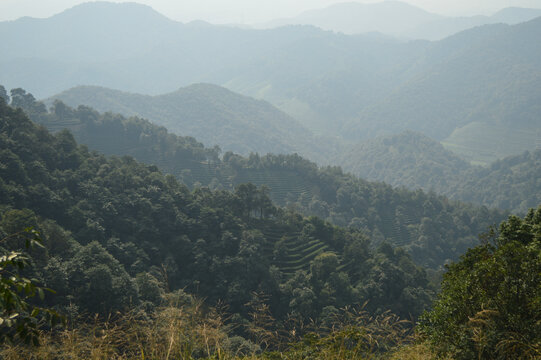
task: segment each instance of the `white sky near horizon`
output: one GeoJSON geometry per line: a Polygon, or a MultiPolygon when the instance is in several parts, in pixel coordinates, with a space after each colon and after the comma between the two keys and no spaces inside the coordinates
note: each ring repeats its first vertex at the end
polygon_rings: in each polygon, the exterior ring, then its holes
{"type": "MultiPolygon", "coordinates": [[[[136,2],[148,5],[168,17],[175,20],[185,22],[196,20],[203,20],[213,23],[257,24],[279,18],[295,16],[304,11],[328,6],[335,3],[346,2],[353,2],[349,0],[134,0],[108,0],[114,2],[136,2]]],[[[503,8],[515,6],[520,7],[541,8],[541,0],[401,0],[408,3],[432,12],[444,15],[489,15],[503,8]]],[[[25,16],[42,18],[50,16],[81,3],[88,2],[88,0],[0,0],[0,21],[13,20],[25,16]]],[[[376,0],[355,0],[361,3],[369,3],[380,2],[376,0]]]]}

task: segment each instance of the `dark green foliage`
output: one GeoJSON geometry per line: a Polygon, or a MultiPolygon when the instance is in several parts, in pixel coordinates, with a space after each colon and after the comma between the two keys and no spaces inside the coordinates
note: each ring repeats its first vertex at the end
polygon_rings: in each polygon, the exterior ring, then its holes
{"type": "MultiPolygon", "coordinates": [[[[182,289],[206,298],[210,305],[225,301],[231,312],[247,317],[245,304],[249,302],[255,290],[269,295],[270,309],[277,319],[292,313],[301,318],[317,319],[325,307],[364,303],[370,295],[363,291],[367,280],[365,276],[382,261],[370,248],[368,239],[359,230],[339,228],[314,217],[305,218],[297,213],[275,207],[268,196],[269,189],[251,184],[240,184],[228,191],[198,187],[192,192],[170,175],[163,175],[155,165],[143,165],[129,156],[108,158],[78,145],[66,129],[53,135],[29,120],[22,112],[0,103],[0,149],[9,161],[2,169],[0,185],[2,227],[14,228],[21,224],[34,222],[43,233],[46,250],[36,258],[37,276],[47,285],[57,289],[57,294],[48,301],[70,312],[105,314],[133,306],[151,307],[160,303],[159,289],[170,291],[182,289]],[[288,239],[284,253],[279,250],[280,239],[288,239]]],[[[420,310],[427,306],[431,292],[424,273],[403,253],[391,261],[399,261],[404,281],[394,285],[393,294],[410,293],[414,287],[420,310]]],[[[261,167],[260,161],[286,161],[285,168],[289,171],[302,169],[316,176],[318,168],[299,157],[260,158],[255,155],[246,160],[254,170],[261,167]]],[[[410,313],[392,299],[385,299],[374,311],[392,310],[406,317],[410,313]]],[[[109,125],[129,128],[133,121],[105,121],[109,125]]],[[[72,110],[57,104],[55,114],[70,114],[72,110]]],[[[93,113],[80,107],[75,113],[81,112],[91,118],[93,113]]],[[[182,139],[171,137],[173,149],[182,139]]],[[[193,148],[187,145],[186,157],[190,159],[193,148]]]]}
{"type": "Polygon", "coordinates": [[[449,266],[448,271],[444,276],[441,293],[433,306],[433,310],[424,315],[422,329],[436,349],[443,354],[449,354],[456,359],[503,359],[514,358],[533,359],[541,356],[541,206],[537,211],[531,210],[523,220],[513,215],[499,226],[499,234],[489,234],[485,239],[484,244],[470,250],[456,263],[449,266]]]}
{"type": "Polygon", "coordinates": [[[28,93],[22,88],[11,89],[11,106],[18,108],[23,108],[27,113],[36,117],[45,112],[46,108],[44,104],[36,101],[36,100],[32,94],[28,93]]]}
{"type": "MultiPolygon", "coordinates": [[[[38,232],[31,228],[26,228],[22,231],[0,238],[0,344],[22,342],[26,344],[39,345],[38,334],[40,328],[46,326],[54,326],[64,319],[52,309],[38,306],[31,298],[38,295],[42,302],[45,297],[45,291],[53,292],[49,289],[46,289],[37,285],[37,280],[27,278],[23,271],[30,265],[30,257],[20,250],[21,242],[26,250],[36,246],[41,246],[41,239],[38,232]]],[[[7,216],[2,220],[2,228],[7,229],[14,225],[7,216]]],[[[11,219],[20,214],[12,214],[11,219]]],[[[16,220],[25,220],[20,217],[16,220]]]]}
{"type": "Polygon", "coordinates": [[[122,265],[97,242],[92,242],[80,248],[74,255],[65,265],[67,278],[69,283],[69,291],[72,296],[73,301],[77,304],[84,304],[86,310],[92,313],[99,313],[106,314],[113,310],[127,309],[138,304],[138,295],[136,286],[122,265]]]}
{"type": "MultiPolygon", "coordinates": [[[[3,99],[3,100],[5,103],[9,103],[10,102],[10,98],[4,86],[0,85],[0,99],[3,99]]],[[[0,100],[1,102],[2,100],[0,100]]]]}

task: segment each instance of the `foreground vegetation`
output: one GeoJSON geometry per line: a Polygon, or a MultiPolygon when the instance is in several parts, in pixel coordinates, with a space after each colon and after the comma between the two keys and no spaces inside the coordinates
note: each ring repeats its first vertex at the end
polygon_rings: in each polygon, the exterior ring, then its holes
{"type": "Polygon", "coordinates": [[[424,316],[421,328],[439,354],[450,354],[456,359],[539,359],[541,355],[541,206],[537,211],[531,210],[524,219],[513,216],[501,224],[498,230],[487,235],[483,244],[472,249],[462,256],[460,261],[450,266],[443,280],[441,293],[432,306],[433,310],[424,316]]]}
{"type": "Polygon", "coordinates": [[[389,314],[372,317],[363,311],[342,310],[331,323],[323,325],[298,323],[294,319],[277,323],[259,308],[252,308],[252,318],[250,322],[238,324],[218,309],[209,308],[194,298],[182,292],[175,292],[164,297],[168,304],[151,312],[135,311],[103,318],[96,317],[77,321],[67,328],[41,332],[40,344],[38,348],[21,345],[8,345],[0,353],[2,359],[219,359],[358,359],[379,358],[400,345],[413,342],[410,327],[406,323],[389,314]],[[235,336],[233,332],[242,332],[245,337],[235,336]],[[309,331],[304,337],[298,334],[309,331]]]}
{"type": "Polygon", "coordinates": [[[0,355],[4,359],[283,359],[508,359],[539,359],[541,353],[541,206],[536,212],[532,209],[524,219],[512,216],[495,230],[485,235],[483,244],[467,252],[459,262],[451,265],[443,280],[442,290],[432,309],[424,314],[416,335],[411,322],[401,320],[387,311],[375,316],[361,308],[349,307],[334,311],[322,321],[304,321],[292,313],[282,320],[274,319],[262,293],[252,293],[252,300],[244,305],[248,310],[248,318],[241,321],[229,312],[227,306],[209,307],[196,298],[180,290],[160,295],[159,306],[145,309],[140,307],[104,318],[87,316],[71,317],[69,328],[54,328],[41,332],[39,339],[41,346],[37,348],[16,344],[5,346],[0,355]]]}

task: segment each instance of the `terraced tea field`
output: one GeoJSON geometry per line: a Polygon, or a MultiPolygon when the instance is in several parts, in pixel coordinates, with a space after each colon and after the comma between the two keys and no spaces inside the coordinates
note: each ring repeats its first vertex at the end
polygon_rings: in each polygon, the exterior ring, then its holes
{"type": "MultiPolygon", "coordinates": [[[[269,227],[265,227],[262,232],[268,241],[268,248],[264,250],[273,255],[272,263],[279,268],[281,272],[288,276],[293,275],[296,271],[301,270],[309,271],[310,267],[310,263],[319,255],[325,252],[332,251],[327,244],[320,240],[313,237],[305,238],[300,232],[285,228],[280,229],[269,227]]],[[[339,270],[346,269],[344,264],[339,267],[339,270]]]]}

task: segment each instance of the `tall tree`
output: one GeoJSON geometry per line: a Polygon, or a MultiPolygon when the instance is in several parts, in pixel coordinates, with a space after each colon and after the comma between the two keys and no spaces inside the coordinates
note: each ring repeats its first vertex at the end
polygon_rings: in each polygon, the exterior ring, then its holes
{"type": "Polygon", "coordinates": [[[4,100],[6,104],[9,104],[10,100],[9,96],[4,86],[0,85],[0,98],[4,99],[4,100]]]}
{"type": "Polygon", "coordinates": [[[511,358],[532,359],[541,357],[541,206],[537,211],[531,210],[523,220],[513,215],[500,225],[498,237],[493,233],[485,238],[484,244],[470,250],[456,263],[450,266],[442,281],[442,291],[431,312],[424,315],[422,330],[439,353],[452,355],[454,359],[506,359],[511,358]]]}

